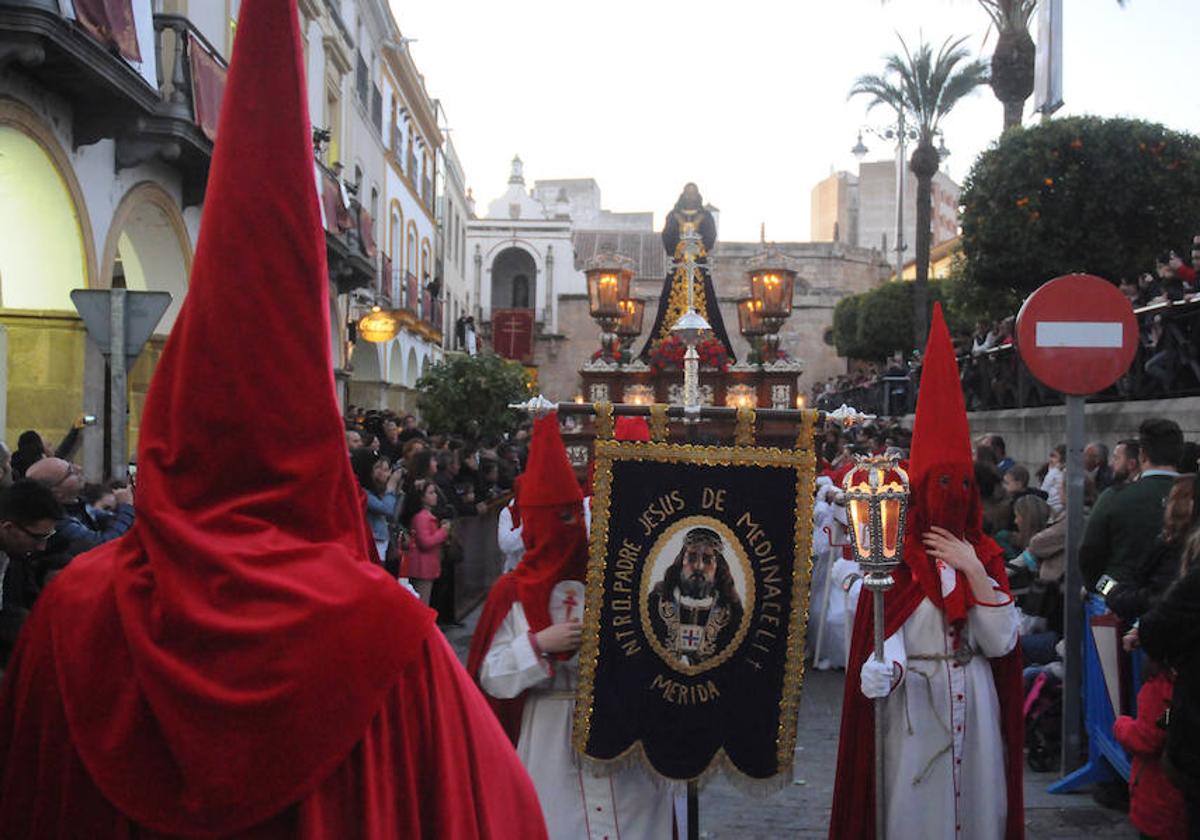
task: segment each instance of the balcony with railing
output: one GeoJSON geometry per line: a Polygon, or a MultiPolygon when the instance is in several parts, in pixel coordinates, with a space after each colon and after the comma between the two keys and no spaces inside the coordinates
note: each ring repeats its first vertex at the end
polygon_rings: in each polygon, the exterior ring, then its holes
{"type": "Polygon", "coordinates": [[[322,182],[321,198],[326,228],[327,257],[330,277],[341,293],[356,288],[377,288],[379,283],[375,262],[377,251],[373,236],[373,223],[370,214],[339,180],[336,174],[318,161],[322,182]]]}
{"type": "Polygon", "coordinates": [[[0,61],[10,61],[25,74],[69,103],[73,113],[72,134],[76,146],[90,145],[108,137],[116,140],[116,166],[122,170],[156,158],[180,169],[184,175],[184,207],[202,202],[225,78],[226,62],[185,16],[155,14],[154,62],[142,55],[138,43],[137,22],[130,3],[76,4],[76,20],[67,19],[53,0],[4,0],[0,5],[0,43],[5,47],[0,61]],[[151,65],[156,67],[155,79],[147,76],[151,65]]]}

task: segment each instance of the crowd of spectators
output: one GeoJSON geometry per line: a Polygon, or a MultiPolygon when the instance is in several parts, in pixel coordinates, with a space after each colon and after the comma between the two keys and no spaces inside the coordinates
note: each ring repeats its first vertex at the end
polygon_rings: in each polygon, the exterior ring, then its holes
{"type": "Polygon", "coordinates": [[[364,513],[374,539],[380,562],[394,575],[410,584],[423,601],[437,608],[442,624],[457,624],[454,608],[455,567],[462,559],[462,547],[456,537],[456,521],[501,511],[511,498],[515,479],[524,467],[530,427],[526,422],[507,439],[470,440],[421,428],[415,416],[387,411],[363,410],[351,405],[346,412],[346,435],[351,464],[364,494],[364,513]]]}
{"type": "MultiPolygon", "coordinates": [[[[1179,425],[1167,419],[1150,419],[1141,424],[1136,438],[1121,439],[1111,447],[1100,441],[1090,443],[1083,453],[1085,526],[1078,559],[1084,585],[1091,598],[1099,599],[1121,622],[1128,650],[1139,644],[1139,626],[1149,615],[1152,628],[1190,616],[1178,632],[1195,634],[1200,604],[1193,594],[1200,565],[1200,506],[1196,505],[1199,445],[1185,441],[1179,425]],[[1167,619],[1159,614],[1170,601],[1167,619]]],[[[975,468],[985,512],[985,528],[1005,549],[1010,576],[1022,615],[1022,644],[1028,684],[1048,682],[1052,689],[1062,680],[1063,592],[1066,556],[1066,455],[1064,446],[1053,447],[1035,472],[1006,458],[1004,441],[994,434],[978,440],[975,468]]],[[[1196,720],[1200,678],[1194,647],[1184,653],[1157,629],[1144,668],[1145,703],[1151,707],[1174,694],[1186,706],[1180,713],[1196,720]]],[[[1138,828],[1185,825],[1183,790],[1200,780],[1195,728],[1189,746],[1176,746],[1183,768],[1161,778],[1154,809],[1138,805],[1137,773],[1133,779],[1132,818],[1138,828]]],[[[1120,718],[1114,733],[1149,779],[1157,771],[1171,729],[1133,717],[1120,718]]],[[[1131,808],[1128,790],[1120,783],[1097,788],[1097,800],[1112,807],[1131,808]]]]}
{"type": "MultiPolygon", "coordinates": [[[[1200,392],[1200,235],[1196,235],[1188,262],[1183,258],[1184,251],[1168,250],[1157,256],[1154,267],[1137,277],[1118,278],[1118,287],[1133,307],[1139,323],[1138,353],[1127,375],[1112,389],[1112,398],[1143,398],[1200,392]]],[[[968,410],[1034,406],[1052,402],[1057,398],[1025,374],[1014,350],[1016,315],[997,320],[979,320],[971,332],[956,334],[954,341],[968,410]]],[[[830,411],[845,403],[866,412],[881,414],[905,414],[913,411],[920,372],[919,360],[895,355],[882,365],[872,362],[854,368],[851,372],[815,383],[812,389],[813,406],[830,411]]]]}
{"type": "Polygon", "coordinates": [[[13,452],[0,443],[0,669],[7,661],[18,634],[42,589],[76,556],[126,533],[134,522],[133,488],[123,480],[94,485],[84,482],[82,469],[72,460],[80,441],[82,431],[91,418],[80,417],[58,446],[50,447],[36,430],[23,431],[13,452]]]}

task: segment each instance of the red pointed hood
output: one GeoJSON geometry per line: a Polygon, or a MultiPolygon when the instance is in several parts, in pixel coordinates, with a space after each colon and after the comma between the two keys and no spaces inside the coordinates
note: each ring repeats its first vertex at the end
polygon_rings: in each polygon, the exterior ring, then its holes
{"type": "MultiPolygon", "coordinates": [[[[939,571],[920,538],[933,524],[949,529],[971,543],[987,574],[1008,594],[1009,584],[1000,547],[982,532],[980,503],[974,480],[972,451],[957,364],[940,305],[935,304],[921,375],[909,466],[911,493],[904,546],[904,564],[894,571],[895,584],[884,598],[884,637],[897,633],[925,598],[940,608],[949,624],[964,623],[971,596],[969,586],[961,573],[939,571]]],[[[874,744],[871,725],[872,705],[860,691],[857,679],[846,679],[829,838],[833,839],[874,837],[874,744]]],[[[1019,642],[1012,652],[990,661],[1000,712],[1001,735],[1003,740],[1007,799],[1006,840],[1019,840],[1024,836],[1022,768],[1023,764],[1022,657],[1019,642]]],[[[857,674],[872,650],[873,603],[864,596],[858,603],[846,674],[857,674]]]]}
{"type": "Polygon", "coordinates": [[[522,477],[519,502],[522,509],[527,511],[531,508],[563,505],[582,501],[583,494],[568,457],[561,435],[557,413],[551,412],[535,421],[526,467],[522,477]]]}
{"type": "Polygon", "coordinates": [[[186,300],[154,375],[141,423],[136,524],[126,537],[91,554],[85,562],[109,562],[123,638],[92,641],[66,616],[54,632],[64,700],[74,740],[97,785],[118,809],[142,825],[167,834],[227,834],[264,820],[306,794],[348,755],[431,627],[430,614],[370,563],[370,543],[346,452],[331,370],[329,304],[324,235],[318,209],[296,0],[243,0],[194,264],[186,300]]]}
{"type": "Polygon", "coordinates": [[[587,553],[587,535],[582,506],[583,495],[569,461],[559,428],[557,413],[553,412],[535,421],[526,469],[521,478],[518,502],[521,510],[523,540],[527,549],[513,574],[517,582],[517,592],[532,630],[539,631],[550,624],[549,601],[554,585],[563,580],[585,580],[587,553]]]}
{"type": "Polygon", "coordinates": [[[957,583],[944,598],[938,570],[926,553],[920,536],[936,524],[979,546],[986,538],[982,532],[982,511],[974,478],[973,457],[959,371],[949,333],[939,304],[935,304],[928,341],[923,359],[909,463],[911,494],[904,558],[930,599],[944,609],[948,621],[961,623],[965,618],[969,588],[961,573],[954,573],[957,583]]]}

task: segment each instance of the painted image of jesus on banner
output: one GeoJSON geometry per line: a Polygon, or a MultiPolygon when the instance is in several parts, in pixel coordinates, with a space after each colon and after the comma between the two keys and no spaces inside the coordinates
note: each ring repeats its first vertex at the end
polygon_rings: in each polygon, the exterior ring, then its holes
{"type": "Polygon", "coordinates": [[[665,650],[680,664],[691,666],[700,665],[728,647],[743,621],[744,605],[726,556],[728,550],[718,532],[709,527],[693,527],[688,529],[674,558],[650,591],[647,601],[647,615],[653,634],[665,650]]]}

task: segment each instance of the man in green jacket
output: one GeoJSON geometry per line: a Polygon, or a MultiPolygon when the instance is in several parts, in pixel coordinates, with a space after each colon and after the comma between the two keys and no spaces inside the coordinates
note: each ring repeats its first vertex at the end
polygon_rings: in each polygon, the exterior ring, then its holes
{"type": "Polygon", "coordinates": [[[1099,497],[1088,520],[1080,550],[1080,562],[1085,584],[1090,591],[1103,574],[1119,581],[1128,580],[1139,561],[1162,529],[1165,500],[1178,473],[1175,468],[1182,455],[1183,435],[1178,424],[1168,419],[1148,419],[1140,425],[1138,434],[1140,474],[1138,480],[1108,489],[1099,497]]]}

